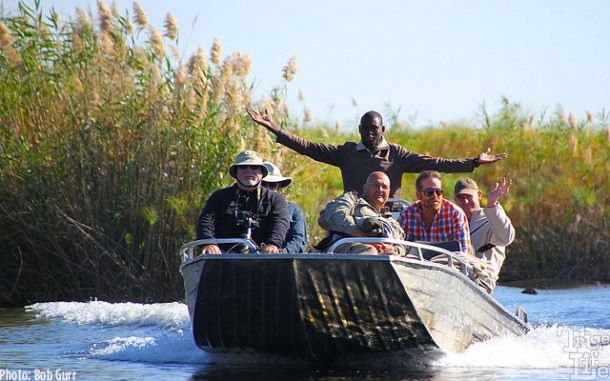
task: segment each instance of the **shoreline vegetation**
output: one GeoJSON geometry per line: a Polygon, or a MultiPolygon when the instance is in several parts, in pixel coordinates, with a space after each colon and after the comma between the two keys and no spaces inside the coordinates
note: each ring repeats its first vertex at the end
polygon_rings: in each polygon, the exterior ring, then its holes
{"type": "MultiPolygon", "coordinates": [[[[189,59],[178,56],[179,29],[174,17],[169,13],[162,32],[149,25],[144,10],[134,1],[133,14],[122,14],[99,0],[96,17],[77,8],[74,17],[61,21],[57,13],[43,14],[39,0],[31,7],[20,1],[18,15],[0,15],[0,224],[0,307],[58,300],[87,300],[95,298],[111,301],[156,302],[182,300],[183,286],[178,270],[178,248],[194,238],[195,221],[210,192],[232,183],[227,169],[240,149],[255,149],[295,180],[285,195],[305,211],[311,245],[324,236],[315,221],[322,205],[342,192],[339,170],[305,158],[275,143],[265,130],[253,124],[245,112],[246,105],[268,112],[279,125],[313,141],[340,144],[348,140],[358,140],[357,132],[343,132],[338,124],[315,123],[305,105],[301,118],[293,115],[283,100],[286,88],[297,73],[296,58],[291,58],[282,72],[282,83],[259,100],[252,100],[249,55],[237,52],[223,55],[221,42],[214,40],[209,50],[201,48],[189,59]]],[[[510,154],[506,161],[476,169],[476,173],[444,175],[444,184],[452,184],[463,176],[472,176],[485,189],[503,177],[514,179],[510,194],[501,200],[517,231],[517,239],[508,249],[499,284],[552,279],[555,285],[610,282],[610,114],[605,110],[579,118],[558,108],[555,112],[532,115],[521,105],[504,98],[502,110],[490,115],[483,106],[476,124],[461,122],[414,128],[383,109],[387,138],[416,152],[453,158],[474,157],[486,148],[510,154]]],[[[411,198],[416,173],[403,176],[403,198],[411,198]]]]}

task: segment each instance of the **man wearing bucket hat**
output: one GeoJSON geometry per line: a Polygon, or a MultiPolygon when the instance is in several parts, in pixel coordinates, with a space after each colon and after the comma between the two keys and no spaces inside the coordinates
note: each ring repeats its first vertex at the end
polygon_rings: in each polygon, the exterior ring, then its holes
{"type": "MultiPolygon", "coordinates": [[[[273,192],[261,187],[261,180],[269,173],[257,151],[247,150],[239,153],[234,164],[229,169],[229,174],[237,181],[232,186],[215,191],[207,201],[199,217],[197,224],[197,239],[228,238],[250,238],[261,247],[261,252],[274,253],[279,253],[285,239],[289,224],[289,219],[287,203],[283,196],[277,192],[273,192]]],[[[218,245],[212,244],[204,247],[204,253],[219,254],[224,251],[232,251],[231,247],[236,245],[218,245]]]]}
{"type": "Polygon", "coordinates": [[[505,258],[505,247],[512,243],[515,237],[515,230],[509,218],[497,199],[509,192],[512,181],[503,178],[501,183],[496,183],[488,194],[488,205],[482,209],[480,203],[482,198],[482,194],[475,181],[469,178],[463,178],[455,184],[454,192],[455,202],[465,213],[469,221],[471,241],[477,257],[487,261],[490,269],[490,277],[489,282],[492,289],[495,287],[501,267],[505,258]]]}
{"type": "MultiPolygon", "coordinates": [[[[287,202],[290,216],[290,226],[284,243],[280,252],[287,253],[305,253],[308,243],[305,219],[302,210],[295,204],[291,202],[287,202]]],[[[274,164],[270,162],[265,162],[264,164],[268,171],[267,176],[262,179],[262,186],[271,191],[276,192],[292,183],[292,178],[282,176],[280,169],[274,164]]]]}
{"type": "Polygon", "coordinates": [[[450,173],[460,173],[473,172],[478,165],[490,164],[507,157],[507,153],[491,154],[489,148],[476,158],[462,159],[447,159],[439,157],[433,157],[413,152],[399,145],[388,142],[383,135],[385,131],[381,114],[375,111],[366,112],[360,119],[359,131],[361,138],[360,142],[347,142],[342,145],[335,145],[316,143],[309,141],[277,127],[267,115],[263,115],[248,107],[247,112],[253,121],[262,126],[275,135],[277,142],[301,154],[309,157],[316,161],[322,162],[339,168],[342,176],[344,192],[353,191],[361,192],[369,174],[376,171],[382,171],[389,177],[391,182],[390,197],[400,197],[402,173],[418,173],[424,170],[434,170],[450,173]]]}

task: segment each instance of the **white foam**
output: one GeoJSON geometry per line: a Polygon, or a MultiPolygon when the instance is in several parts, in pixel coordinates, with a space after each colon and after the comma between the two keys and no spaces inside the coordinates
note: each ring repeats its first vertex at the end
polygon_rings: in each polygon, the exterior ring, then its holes
{"type": "MultiPolygon", "coordinates": [[[[78,347],[73,352],[88,358],[95,358],[108,360],[162,363],[227,364],[252,365],[276,364],[291,364],[287,358],[251,354],[235,355],[205,352],[195,346],[186,305],[179,303],[156,304],[112,303],[94,301],[86,303],[65,302],[37,304],[27,307],[41,317],[79,326],[104,326],[104,330],[92,330],[93,336],[87,344],[75,343],[78,347]]],[[[464,353],[448,355],[433,363],[438,367],[462,368],[549,369],[568,368],[581,369],[610,367],[610,330],[552,325],[535,328],[525,336],[496,338],[472,345],[464,353]]]]}
{"type": "Polygon", "coordinates": [[[554,325],[547,327],[537,327],[524,336],[496,338],[470,346],[467,350],[459,354],[451,354],[438,361],[436,365],[442,366],[465,367],[519,368],[532,369],[546,369],[596,367],[606,367],[610,365],[610,334],[610,330],[572,327],[554,325]]]}
{"type": "Polygon", "coordinates": [[[194,341],[187,306],[180,303],[150,304],[124,303],[110,303],[99,301],[92,301],[87,303],[69,302],[39,303],[27,307],[27,309],[36,313],[38,317],[81,326],[104,326],[107,330],[95,331],[102,338],[91,344],[75,344],[76,348],[69,352],[80,357],[117,361],[129,361],[159,363],[225,364],[256,365],[294,363],[294,361],[281,357],[245,353],[241,354],[208,353],[197,347],[194,341]]]}
{"type": "Polygon", "coordinates": [[[26,307],[30,310],[36,312],[38,317],[49,319],[62,320],[66,322],[81,325],[123,326],[127,325],[148,326],[157,326],[162,328],[179,330],[190,329],[190,321],[187,306],[181,303],[148,304],[126,303],[111,303],[100,301],[92,301],[87,303],[69,302],[39,303],[26,307]]]}

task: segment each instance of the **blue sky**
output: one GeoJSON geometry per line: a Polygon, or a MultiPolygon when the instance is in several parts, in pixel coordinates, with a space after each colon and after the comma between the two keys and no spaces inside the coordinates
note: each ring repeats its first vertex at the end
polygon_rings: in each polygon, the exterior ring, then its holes
{"type": "MultiPolygon", "coordinates": [[[[389,109],[399,111],[399,118],[420,125],[465,119],[474,120],[483,103],[491,114],[499,108],[503,96],[520,103],[532,114],[554,113],[560,105],[566,113],[574,112],[580,120],[588,109],[595,115],[610,108],[610,21],[610,1],[600,0],[432,0],[428,1],[396,0],[312,0],[308,1],[238,0],[179,0],[173,1],[143,0],[138,2],[147,14],[150,24],[162,31],[166,12],[172,12],[180,25],[179,48],[185,59],[201,45],[208,53],[215,37],[221,41],[224,55],[236,51],[250,54],[253,62],[251,78],[257,95],[267,94],[274,86],[282,85],[282,68],[292,56],[296,56],[300,71],[287,88],[289,104],[294,114],[301,114],[305,104],[318,121],[339,122],[347,128],[355,126],[361,114],[374,108],[388,117],[389,109]],[[298,100],[299,91],[304,95],[304,103],[298,100]]],[[[63,16],[74,15],[76,4],[97,14],[96,0],[41,0],[45,11],[52,6],[63,16]]],[[[116,0],[119,10],[133,14],[133,1],[116,0]]],[[[3,0],[5,14],[16,9],[17,0],[3,0]]]]}

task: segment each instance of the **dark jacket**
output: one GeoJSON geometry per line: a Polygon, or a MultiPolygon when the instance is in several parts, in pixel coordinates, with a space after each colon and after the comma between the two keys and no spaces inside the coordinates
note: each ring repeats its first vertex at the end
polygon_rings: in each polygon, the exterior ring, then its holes
{"type": "MultiPolygon", "coordinates": [[[[246,230],[245,226],[248,218],[254,222],[252,230],[252,240],[260,246],[261,244],[274,245],[281,248],[286,236],[289,226],[290,217],[286,200],[281,194],[262,188],[249,192],[241,190],[235,185],[215,191],[207,201],[199,217],[197,224],[197,239],[214,238],[231,238],[242,237],[246,230]]],[[[218,245],[224,250],[232,245],[218,245]]]]}
{"type": "Polygon", "coordinates": [[[361,144],[353,142],[347,142],[342,145],[334,145],[314,143],[283,130],[278,130],[277,135],[277,142],[301,154],[308,156],[317,161],[339,167],[342,175],[344,192],[353,191],[361,192],[369,174],[375,171],[382,171],[390,178],[391,186],[390,197],[400,197],[402,176],[404,172],[418,173],[424,170],[435,170],[448,173],[473,172],[475,167],[474,159],[448,159],[428,156],[410,151],[399,145],[390,143],[383,139],[379,149],[372,153],[361,144]]]}

